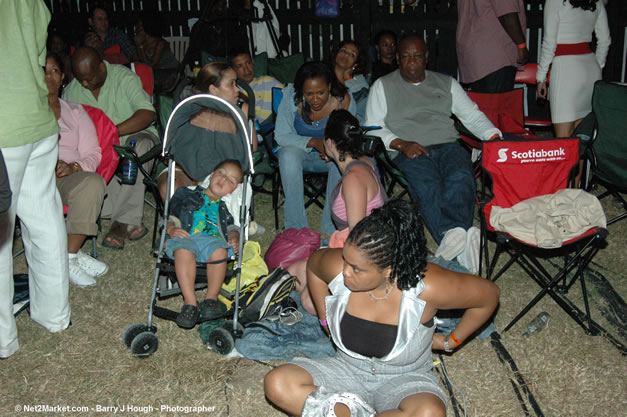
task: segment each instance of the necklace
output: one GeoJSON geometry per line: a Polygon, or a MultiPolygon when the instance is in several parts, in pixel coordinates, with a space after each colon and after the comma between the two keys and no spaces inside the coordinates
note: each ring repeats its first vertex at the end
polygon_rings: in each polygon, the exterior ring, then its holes
{"type": "Polygon", "coordinates": [[[381,297],[377,297],[370,291],[369,290],[368,295],[376,302],[384,301],[388,298],[391,293],[393,288],[393,284],[390,284],[389,280],[386,280],[386,293],[385,295],[381,297]]]}

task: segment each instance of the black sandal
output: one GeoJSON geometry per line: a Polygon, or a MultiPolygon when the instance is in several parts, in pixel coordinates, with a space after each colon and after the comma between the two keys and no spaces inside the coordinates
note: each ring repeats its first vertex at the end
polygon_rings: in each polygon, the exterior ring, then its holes
{"type": "Polygon", "coordinates": [[[189,329],[193,328],[197,323],[200,315],[200,311],[198,307],[193,305],[184,304],[180,312],[177,316],[176,321],[177,325],[182,328],[189,329]]]}

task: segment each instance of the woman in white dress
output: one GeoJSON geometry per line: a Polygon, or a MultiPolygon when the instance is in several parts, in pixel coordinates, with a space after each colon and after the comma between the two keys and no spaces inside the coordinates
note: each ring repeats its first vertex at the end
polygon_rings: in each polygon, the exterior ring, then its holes
{"type": "Polygon", "coordinates": [[[601,78],[601,74],[611,41],[605,8],[602,0],[546,0],[544,8],[544,34],[536,78],[539,98],[547,98],[547,73],[552,65],[550,84],[548,91],[552,120],[556,137],[569,137],[580,122],[591,110],[591,101],[594,83],[601,78]],[[595,54],[590,47],[593,32],[595,33],[597,41],[595,54]]]}

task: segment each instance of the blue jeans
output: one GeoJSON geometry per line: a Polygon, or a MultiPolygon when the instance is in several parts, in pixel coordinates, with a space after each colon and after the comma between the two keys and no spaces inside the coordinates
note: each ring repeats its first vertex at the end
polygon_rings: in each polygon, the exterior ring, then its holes
{"type": "Polygon", "coordinates": [[[285,229],[293,228],[300,229],[309,225],[304,205],[304,191],[303,172],[328,172],[326,191],[326,198],[321,220],[321,231],[330,235],[336,230],[331,219],[331,208],[328,200],[334,187],[341,178],[339,171],[334,163],[321,160],[320,153],[315,150],[306,152],[296,147],[288,146],[283,146],[278,149],[279,166],[283,190],[285,195],[284,212],[284,219],[285,229]]]}
{"type": "Polygon", "coordinates": [[[410,196],[419,205],[422,216],[428,229],[439,245],[446,231],[456,227],[462,227],[465,231],[472,226],[474,209],[476,184],[473,174],[469,153],[459,143],[448,143],[438,145],[428,146],[429,155],[423,154],[416,159],[412,160],[400,154],[393,160],[408,180],[410,196]]]}

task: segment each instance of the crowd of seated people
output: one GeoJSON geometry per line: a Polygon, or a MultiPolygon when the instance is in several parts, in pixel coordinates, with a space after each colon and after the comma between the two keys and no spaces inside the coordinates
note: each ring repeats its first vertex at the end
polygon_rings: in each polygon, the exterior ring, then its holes
{"type": "MultiPolygon", "coordinates": [[[[493,283],[468,274],[454,273],[426,261],[427,251],[423,223],[439,245],[435,255],[448,260],[455,259],[473,275],[478,269],[479,234],[473,224],[475,186],[468,153],[459,145],[451,117],[454,113],[478,138],[489,140],[502,135],[478,109],[452,77],[425,70],[430,56],[424,38],[411,34],[401,38],[397,47],[395,32],[383,31],[376,36],[377,60],[370,68],[366,53],[355,40],[344,40],[333,49],[328,62],[310,61],[298,68],[294,82],[285,86],[276,118],[275,138],[284,195],[284,228],[309,227],[304,202],[303,173],[326,172],[326,200],[320,230],[331,237],[330,247],[295,265],[289,272],[299,276],[303,307],[320,318],[320,323],[338,346],[338,356],[327,360],[299,361],[274,369],[265,378],[265,393],[274,405],[295,415],[320,415],[322,410],[373,412],[398,408],[427,411],[431,415],[446,415],[446,397],[431,372],[431,349],[452,351],[490,317],[498,303],[499,291],[493,283]],[[375,165],[361,150],[362,125],[381,126],[377,132],[410,184],[408,188],[414,203],[388,202],[375,165]],[[433,315],[439,308],[467,309],[461,322],[450,336],[434,335],[433,315]],[[359,356],[369,356],[380,383],[362,387],[360,375],[348,371],[365,366],[359,356]],[[406,322],[420,320],[420,331],[403,339],[406,322]],[[375,334],[383,343],[370,344],[375,334]],[[400,385],[404,390],[389,390],[400,385]]],[[[99,108],[115,123],[122,144],[133,142],[140,157],[160,142],[154,123],[157,114],[137,75],[120,64],[139,61],[153,68],[157,90],[170,90],[180,67],[150,16],[143,16],[136,22],[134,42],[121,30],[109,27],[107,10],[97,6],[90,11],[90,29],[72,56],[67,42],[57,34],[50,35],[48,56],[45,71],[49,105],[60,129],[55,175],[60,198],[68,208],[65,225],[70,282],[79,287],[89,286],[108,271],[108,266],[80,250],[87,236],[98,235],[96,220],[100,215],[113,221],[101,245],[113,249],[123,250],[126,239],[139,240],[149,232],[142,222],[145,189],[140,171],[135,186],[112,181],[108,185],[94,172],[101,160],[96,130],[81,104],[99,108]],[[59,99],[64,80],[68,85],[59,99]]],[[[207,268],[208,289],[204,300],[197,300],[194,288],[197,261],[222,259],[238,239],[227,226],[201,237],[191,227],[168,222],[168,253],[174,260],[185,303],[176,321],[181,328],[193,328],[199,321],[219,316],[220,309],[216,299],[224,274],[224,264],[207,268]]],[[[255,77],[253,57],[247,52],[235,51],[226,63],[207,63],[196,75],[190,94],[210,93],[248,112],[235,81],[238,77],[254,87],[257,119],[261,124],[271,116],[271,89],[283,86],[271,77],[255,77]]],[[[211,206],[213,223],[225,205],[219,202],[243,180],[242,168],[229,161],[217,167],[208,188],[186,189],[199,183],[178,170],[172,202],[175,217],[194,216],[205,207],[186,212],[182,201],[199,194],[211,206]]],[[[215,113],[198,113],[191,124],[227,133],[235,130],[232,120],[215,113]]],[[[161,196],[165,198],[166,174],[159,177],[161,196]]]]}
{"type": "MultiPolygon", "coordinates": [[[[382,93],[384,86],[395,87],[395,76],[419,85],[423,80],[415,74],[423,73],[429,55],[423,42],[411,45],[409,57],[405,58],[407,48],[396,50],[395,32],[383,31],[376,35],[377,61],[370,67],[367,53],[353,40],[345,40],[334,47],[327,62],[307,62],[298,70],[293,84],[285,85],[276,120],[275,140],[286,201],[284,207],[285,229],[308,227],[304,201],[303,172],[328,172],[326,188],[327,200],[321,222],[321,231],[331,236],[339,226],[342,235],[333,235],[336,242],[343,242],[350,228],[374,207],[363,214],[361,200],[354,208],[347,205],[357,197],[345,191],[358,186],[369,205],[381,189],[372,162],[351,145],[349,139],[361,135],[358,125],[370,124],[385,127],[381,133],[388,147],[410,161],[437,153],[418,143],[401,137],[407,127],[399,126],[399,134],[394,133],[398,121],[387,113],[388,107],[397,105],[382,93]],[[337,115],[352,133],[336,127],[330,137],[325,132],[330,115],[337,110],[337,115]],[[370,82],[375,82],[375,94],[370,94],[370,82]],[[334,209],[342,211],[344,217],[338,216],[334,209]],[[363,177],[354,184],[353,177],[363,177]],[[401,71],[396,70],[397,62],[401,64],[401,71]],[[363,166],[354,164],[361,160],[363,166]]],[[[152,126],[155,113],[135,77],[111,62],[134,60],[152,66],[156,73],[161,69],[178,71],[179,64],[160,35],[158,20],[149,15],[138,18],[135,27],[134,43],[121,31],[110,27],[106,9],[95,7],[88,18],[92,29],[84,34],[83,45],[70,60],[75,79],[63,93],[66,99],[98,107],[105,111],[118,127],[123,143],[134,137],[139,155],[158,143],[158,137],[152,126]],[[133,86],[124,98],[110,94],[113,86],[131,82],[133,86]],[[122,101],[138,103],[139,112],[129,108],[122,110],[114,104],[122,101]],[[114,42],[118,42],[120,52],[115,52],[114,42]]],[[[248,51],[232,52],[228,63],[209,63],[200,70],[187,94],[208,93],[218,96],[239,107],[246,113],[247,105],[235,83],[238,77],[256,87],[256,113],[261,123],[271,116],[271,87],[284,87],[270,76],[255,77],[253,58],[248,51]]],[[[141,221],[143,186],[139,179],[136,186],[109,185],[104,210],[114,221],[103,242],[103,246],[122,249],[126,238],[133,240],[143,237],[147,231],[141,221]]],[[[446,258],[458,257],[465,266],[474,269],[474,258],[464,252],[475,249],[475,242],[468,237],[469,224],[434,226],[434,207],[424,205],[424,195],[417,195],[413,174],[397,156],[397,161],[410,179],[410,191],[420,207],[429,211],[423,215],[437,242],[442,243],[438,253],[446,258]]],[[[93,171],[94,167],[59,158],[58,183],[67,182],[66,177],[84,175],[94,181],[92,192],[96,195],[90,203],[100,208],[105,192],[101,182],[81,171],[93,171]]],[[[68,247],[71,258],[87,259],[80,248],[86,236],[97,233],[92,226],[82,234],[71,232],[68,219],[68,247]]],[[[57,72],[70,59],[68,44],[56,33],[50,40],[51,48],[63,55],[49,59],[57,72]]],[[[83,267],[82,279],[74,277],[72,282],[92,285],[95,277],[106,271],[106,265],[94,264],[94,259],[88,267],[83,267]]],[[[72,104],[58,99],[58,90],[66,76],[46,76],[59,82],[57,89],[51,83],[51,103],[59,119],[61,109],[72,104]]],[[[216,126],[220,118],[199,114],[194,121],[196,125],[228,131],[230,126],[216,126]]],[[[198,184],[178,168],[175,188],[198,184]]],[[[165,172],[159,178],[161,195],[165,197],[165,172]]],[[[438,90],[451,81],[446,78],[429,75],[438,79],[438,90]]],[[[500,133],[489,124],[480,124],[491,135],[500,133]]],[[[453,87],[453,112],[458,111],[455,107],[459,92],[453,87]]],[[[304,275],[305,261],[298,265],[298,275],[304,275]]],[[[90,216],[90,224],[95,222],[100,210],[90,216]]],[[[464,212],[470,212],[473,206],[465,203],[464,212]]]]}
{"type": "MultiPolygon", "coordinates": [[[[294,82],[283,88],[283,98],[276,115],[275,141],[283,189],[287,198],[284,205],[284,227],[300,229],[309,225],[304,205],[304,190],[303,173],[327,172],[326,195],[330,197],[340,178],[339,162],[327,155],[324,130],[331,111],[342,109],[352,113],[360,124],[385,126],[382,135],[391,152],[402,150],[399,155],[407,157],[406,149],[412,149],[409,161],[432,153],[420,144],[403,139],[387,126],[398,122],[384,112],[368,118],[366,108],[384,110],[393,104],[381,91],[383,84],[377,81],[386,77],[403,77],[403,72],[414,75],[419,58],[425,66],[429,55],[426,48],[410,60],[410,65],[395,69],[402,62],[401,51],[396,49],[396,34],[386,29],[375,36],[377,60],[369,66],[368,53],[354,40],[343,40],[330,51],[328,62],[306,62],[297,72],[294,82]],[[371,94],[370,85],[373,81],[376,92],[371,94]]],[[[107,9],[95,7],[88,18],[91,28],[83,37],[83,44],[92,47],[80,53],[83,61],[88,50],[90,68],[83,68],[82,76],[67,88],[66,97],[92,106],[112,98],[98,97],[109,73],[116,73],[117,67],[110,62],[123,62],[128,58],[150,65],[155,70],[178,71],[179,64],[163,39],[158,17],[149,14],[141,16],[136,21],[134,43],[120,30],[109,26],[107,9]],[[119,42],[120,53],[106,51],[115,42],[119,42]],[[88,80],[88,74],[95,74],[100,81],[88,80]]],[[[277,80],[269,76],[255,77],[254,60],[248,51],[237,49],[229,57],[229,63],[211,63],[203,67],[186,93],[181,96],[205,92],[219,96],[240,107],[246,113],[247,104],[235,83],[237,77],[255,87],[256,117],[259,122],[267,121],[271,115],[271,87],[283,87],[277,80]]],[[[475,233],[468,237],[470,226],[467,222],[435,227],[431,207],[423,214],[437,242],[444,242],[439,254],[448,258],[462,256],[465,266],[474,266],[475,258],[461,253],[476,249],[475,233]]],[[[126,142],[130,133],[151,132],[140,152],[159,142],[156,133],[151,127],[154,108],[143,102],[146,112],[140,117],[128,108],[122,115],[111,103],[99,106],[120,126],[132,127],[131,131],[121,129],[122,143],[126,142]],[[133,119],[141,121],[141,126],[126,122],[133,119]]],[[[105,247],[123,248],[125,237],[134,240],[142,237],[147,231],[141,222],[139,185],[132,208],[138,213],[119,222],[119,206],[108,210],[114,217],[114,224],[104,240],[105,247]]],[[[331,208],[325,203],[320,230],[330,236],[336,230],[331,218],[331,208]]],[[[175,187],[195,185],[195,181],[181,171],[177,173],[175,187]]],[[[60,36],[54,35],[50,41],[57,51],[64,52],[70,49],[60,36]]],[[[217,123],[215,116],[204,120],[200,114],[195,123],[217,123]]],[[[165,174],[159,177],[161,195],[165,197],[165,174]]],[[[457,98],[457,89],[453,88],[453,113],[457,98]]],[[[419,205],[426,197],[412,194],[419,205]]],[[[465,203],[464,212],[472,212],[472,206],[465,203]]],[[[72,59],[73,66],[81,66],[80,59],[72,59]]],[[[500,132],[486,125],[492,136],[500,132]]],[[[404,166],[403,160],[397,158],[397,164],[404,166]]],[[[411,179],[410,191],[415,190],[411,179]]],[[[408,170],[401,168],[412,178],[408,170]]],[[[469,194],[474,190],[470,185],[469,194]]]]}

